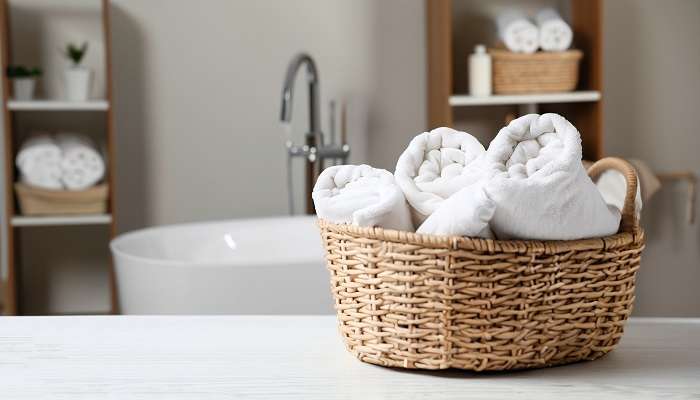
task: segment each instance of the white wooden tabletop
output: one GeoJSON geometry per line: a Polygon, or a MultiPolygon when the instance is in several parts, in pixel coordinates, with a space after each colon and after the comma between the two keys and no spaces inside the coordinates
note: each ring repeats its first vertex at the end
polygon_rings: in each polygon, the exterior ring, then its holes
{"type": "Polygon", "coordinates": [[[700,398],[700,320],[638,319],[630,321],[621,344],[615,351],[600,360],[553,368],[518,372],[481,374],[461,371],[420,372],[383,368],[362,363],[345,351],[336,329],[335,317],[326,316],[162,316],[158,317],[109,316],[103,317],[0,317],[0,399],[77,398],[147,399],[270,398],[330,399],[340,398],[381,399],[535,398],[539,399],[700,398]]]}

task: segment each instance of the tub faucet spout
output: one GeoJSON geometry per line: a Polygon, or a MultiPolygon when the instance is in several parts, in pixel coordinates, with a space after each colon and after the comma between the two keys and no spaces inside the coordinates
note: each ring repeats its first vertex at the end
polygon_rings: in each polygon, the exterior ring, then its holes
{"type": "Polygon", "coordinates": [[[282,94],[281,113],[280,118],[283,123],[291,123],[294,82],[298,71],[303,65],[306,65],[306,72],[309,94],[308,98],[309,104],[309,132],[307,132],[307,137],[322,140],[319,127],[320,124],[318,94],[319,81],[318,72],[314,61],[311,56],[305,53],[300,53],[292,59],[287,69],[282,94]]]}

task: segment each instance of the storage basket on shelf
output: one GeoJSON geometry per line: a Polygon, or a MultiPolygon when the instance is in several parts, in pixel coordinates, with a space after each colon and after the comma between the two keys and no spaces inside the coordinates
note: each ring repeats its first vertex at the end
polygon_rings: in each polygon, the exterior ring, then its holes
{"type": "Polygon", "coordinates": [[[516,53],[505,50],[495,49],[490,49],[488,53],[492,56],[493,90],[495,94],[517,94],[534,93],[565,92],[575,90],[579,77],[579,63],[583,55],[580,50],[571,50],[560,52],[537,52],[532,54],[516,53]]]}
{"type": "Polygon", "coordinates": [[[15,183],[15,190],[17,195],[20,211],[24,215],[52,215],[75,214],[98,214],[105,213],[107,209],[108,184],[104,184],[98,185],[85,190],[78,191],[41,189],[20,183],[15,183]]]}
{"type": "Polygon", "coordinates": [[[427,235],[377,228],[333,224],[323,220],[319,221],[341,334],[349,351],[363,361],[384,366],[423,369],[459,368],[478,371],[535,368],[599,358],[614,348],[621,338],[625,321],[631,313],[634,299],[635,277],[644,243],[644,234],[639,225],[634,208],[637,180],[633,167],[621,159],[606,158],[589,167],[588,174],[593,177],[612,167],[624,173],[627,181],[627,191],[619,233],[608,237],[569,241],[497,240],[427,235]]]}

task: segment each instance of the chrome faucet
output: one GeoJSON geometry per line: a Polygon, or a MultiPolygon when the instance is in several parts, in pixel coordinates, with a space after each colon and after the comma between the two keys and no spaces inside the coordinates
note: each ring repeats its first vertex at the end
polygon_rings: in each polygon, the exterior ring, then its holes
{"type": "Polygon", "coordinates": [[[285,123],[290,123],[292,115],[293,92],[295,79],[298,71],[302,65],[306,64],[306,69],[309,94],[309,132],[305,135],[313,140],[322,140],[322,136],[320,130],[319,103],[318,99],[319,83],[319,79],[317,69],[314,61],[308,54],[300,53],[293,58],[288,66],[285,77],[282,95],[282,99],[280,120],[285,123]]]}
{"type": "MultiPolygon", "coordinates": [[[[299,69],[306,64],[306,75],[309,93],[309,127],[305,137],[305,143],[301,145],[294,144],[291,140],[287,140],[285,144],[288,156],[288,181],[290,214],[294,212],[293,189],[291,170],[291,160],[295,157],[306,157],[306,175],[304,192],[306,193],[306,211],[309,215],[314,213],[314,209],[311,194],[312,189],[326,159],[346,161],[351,148],[345,143],[335,144],[335,137],[331,138],[331,144],[326,147],[323,133],[320,127],[319,88],[319,76],[315,63],[311,56],[305,53],[300,53],[292,59],[287,69],[283,86],[280,119],[283,123],[290,124],[292,116],[293,93],[295,78],[299,69]]],[[[330,118],[334,122],[334,115],[330,118]]]]}

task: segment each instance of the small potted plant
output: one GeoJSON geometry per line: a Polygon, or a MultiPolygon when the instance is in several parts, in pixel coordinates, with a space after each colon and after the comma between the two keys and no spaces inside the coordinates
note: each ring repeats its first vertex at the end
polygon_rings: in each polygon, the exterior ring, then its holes
{"type": "Polygon", "coordinates": [[[21,65],[11,66],[13,65],[7,67],[7,77],[12,80],[13,98],[20,101],[31,101],[34,97],[37,77],[41,76],[41,71],[38,67],[30,68],[21,65]]]}
{"type": "Polygon", "coordinates": [[[65,81],[65,95],[67,100],[72,101],[87,101],[90,93],[92,77],[92,71],[88,68],[80,65],[88,49],[88,44],[85,42],[79,46],[72,43],[67,44],[64,54],[72,64],[66,70],[64,75],[65,81]]]}

